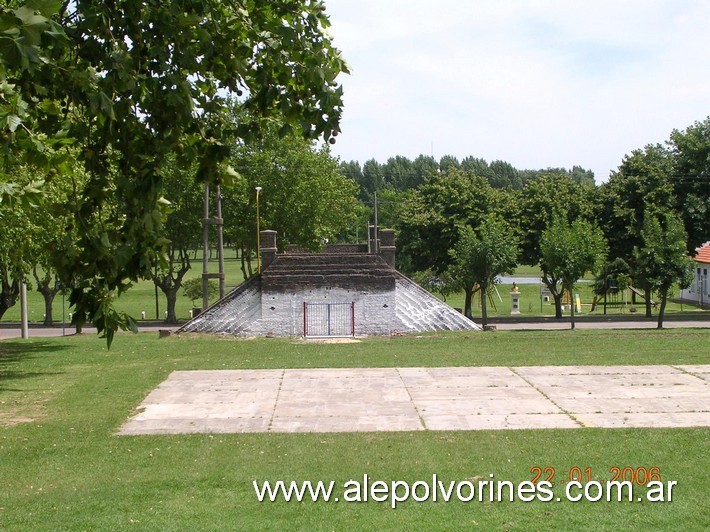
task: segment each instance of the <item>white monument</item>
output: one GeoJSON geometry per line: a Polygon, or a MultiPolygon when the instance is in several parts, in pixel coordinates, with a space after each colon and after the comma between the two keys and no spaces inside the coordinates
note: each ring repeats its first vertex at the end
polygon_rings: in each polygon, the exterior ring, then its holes
{"type": "Polygon", "coordinates": [[[520,315],[520,291],[515,282],[514,282],[510,293],[511,301],[511,310],[510,315],[520,315]]]}

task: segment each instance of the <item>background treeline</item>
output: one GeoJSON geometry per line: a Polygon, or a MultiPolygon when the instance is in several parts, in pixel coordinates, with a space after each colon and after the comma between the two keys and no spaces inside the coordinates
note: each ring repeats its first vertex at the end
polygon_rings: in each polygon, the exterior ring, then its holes
{"type": "MultiPolygon", "coordinates": [[[[597,186],[593,173],[580,167],[521,170],[502,160],[489,163],[482,158],[445,156],[438,160],[424,154],[412,160],[398,155],[380,164],[372,158],[364,163],[337,161],[325,146],[283,132],[276,121],[258,139],[233,145],[228,162],[235,172],[230,183],[223,182],[222,193],[225,245],[234,250],[245,279],[255,274],[256,240],[256,187],[260,187],[260,227],[277,230],[279,246],[293,245],[315,251],[327,242],[365,241],[367,225],[374,222],[374,200],[376,191],[379,226],[397,229],[397,267],[438,293],[464,292],[466,314],[472,316],[471,301],[477,291],[488,292],[497,277],[521,264],[538,267],[555,303],[557,317],[562,317],[561,303],[564,292],[589,271],[598,275],[597,293],[632,284],[645,295],[648,303],[656,293],[660,300],[659,321],[669,288],[676,283],[688,284],[691,272],[688,255],[710,238],[710,118],[673,132],[666,143],[643,147],[625,156],[607,182],[597,186]]],[[[42,207],[20,202],[5,213],[0,229],[0,316],[18,300],[20,280],[24,277],[45,299],[47,324],[52,321],[52,300],[61,288],[82,283],[81,278],[60,282],[55,265],[78,255],[82,240],[75,221],[83,212],[79,198],[90,176],[69,156],[58,177],[52,168],[45,176],[42,207]]],[[[166,251],[156,256],[150,268],[152,282],[164,293],[170,323],[176,321],[175,300],[201,248],[204,186],[199,178],[199,168],[175,152],[160,166],[162,209],[145,215],[147,220],[158,220],[166,251]]],[[[110,180],[94,225],[105,231],[118,219],[123,206],[110,192],[110,180]]],[[[21,168],[13,180],[30,185],[38,176],[21,168]]],[[[211,248],[216,244],[213,230],[210,234],[211,248]]],[[[650,316],[653,311],[649,302],[645,312],[650,316]]]]}
{"type": "Polygon", "coordinates": [[[594,184],[594,172],[575,165],[571,170],[560,168],[549,168],[542,170],[518,170],[508,162],[497,160],[488,163],[485,159],[469,156],[461,160],[448,154],[438,160],[429,155],[420,155],[413,160],[403,156],[397,155],[388,159],[385,163],[380,163],[373,159],[369,159],[362,165],[357,161],[341,162],[340,167],[343,174],[354,180],[360,188],[360,198],[367,200],[373,192],[388,190],[403,191],[419,187],[429,178],[437,173],[456,169],[485,178],[493,188],[502,188],[522,189],[525,184],[543,174],[554,173],[569,175],[574,182],[594,184]]]}
{"type": "Polygon", "coordinates": [[[481,158],[445,156],[438,160],[423,154],[412,160],[402,156],[390,157],[384,164],[371,159],[360,165],[357,161],[341,162],[340,170],[359,185],[358,198],[370,223],[374,220],[374,198],[377,191],[378,224],[398,229],[398,268],[443,291],[465,290],[468,314],[471,295],[481,286],[480,282],[461,283],[463,265],[457,264],[456,249],[466,231],[473,230],[483,245],[484,233],[491,233],[490,219],[495,219],[511,237],[518,264],[538,266],[557,306],[556,315],[561,316],[560,301],[565,289],[587,272],[599,273],[598,292],[632,283],[646,295],[646,315],[652,315],[651,298],[656,293],[660,299],[660,325],[668,291],[676,283],[686,285],[692,280],[691,262],[686,258],[710,237],[710,118],[681,130],[674,130],[665,143],[645,146],[627,154],[605,184],[596,185],[593,172],[580,167],[521,170],[504,161],[487,162],[481,158]],[[565,272],[572,260],[592,250],[587,263],[565,272]],[[587,249],[578,247],[586,241],[587,249]]]}

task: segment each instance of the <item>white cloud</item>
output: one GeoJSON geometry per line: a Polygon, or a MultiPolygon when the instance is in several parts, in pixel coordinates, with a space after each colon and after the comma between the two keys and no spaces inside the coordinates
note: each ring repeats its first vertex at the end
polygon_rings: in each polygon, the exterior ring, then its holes
{"type": "Polygon", "coordinates": [[[683,128],[710,113],[707,28],[710,21],[710,2],[655,0],[576,2],[556,0],[527,1],[441,0],[435,3],[412,0],[326,0],[332,23],[331,34],[354,71],[344,79],[346,109],[343,121],[343,133],[332,151],[346,160],[384,159],[399,154],[414,157],[421,153],[448,154],[506,160],[521,168],[580,165],[594,170],[599,181],[620,163],[623,155],[648,143],[665,141],[673,128],[683,128]]]}

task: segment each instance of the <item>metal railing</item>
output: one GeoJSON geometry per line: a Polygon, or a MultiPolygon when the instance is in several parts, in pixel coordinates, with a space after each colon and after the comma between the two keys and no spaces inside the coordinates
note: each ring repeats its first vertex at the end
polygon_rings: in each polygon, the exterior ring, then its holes
{"type": "Polygon", "coordinates": [[[336,303],[313,303],[303,302],[303,333],[305,337],[346,337],[355,335],[355,321],[354,302],[336,303]]]}

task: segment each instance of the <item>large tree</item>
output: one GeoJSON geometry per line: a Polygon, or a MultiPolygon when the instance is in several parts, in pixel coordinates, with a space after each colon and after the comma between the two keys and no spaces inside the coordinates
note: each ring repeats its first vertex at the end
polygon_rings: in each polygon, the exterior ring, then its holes
{"type": "Polygon", "coordinates": [[[404,190],[410,188],[414,188],[419,182],[423,181],[423,176],[421,180],[415,174],[416,171],[412,161],[405,156],[397,155],[388,159],[382,167],[384,180],[388,187],[398,190],[404,190]]]}
{"type": "Polygon", "coordinates": [[[673,210],[676,201],[670,176],[672,171],[672,160],[670,152],[663,145],[648,145],[642,149],[635,150],[624,158],[617,171],[611,175],[609,181],[600,187],[599,198],[596,204],[600,225],[609,243],[611,259],[621,258],[629,263],[634,285],[644,291],[646,306],[646,316],[651,318],[651,285],[646,282],[644,276],[638,275],[639,265],[633,252],[633,248],[642,246],[641,231],[647,214],[654,216],[673,210]]]}
{"type": "Polygon", "coordinates": [[[167,215],[163,227],[163,234],[167,241],[165,256],[158,260],[151,275],[154,284],[162,291],[166,298],[166,323],[177,323],[176,304],[179,291],[183,284],[184,277],[191,268],[190,251],[196,249],[200,246],[202,235],[203,203],[204,186],[194,179],[194,168],[184,168],[176,164],[175,158],[170,157],[162,168],[163,178],[163,195],[170,204],[167,209],[167,215]]]}
{"type": "Polygon", "coordinates": [[[6,212],[0,224],[0,317],[17,302],[20,292],[22,280],[27,276],[30,270],[33,243],[28,236],[31,230],[26,209],[14,209],[6,212]]]}
{"type": "Polygon", "coordinates": [[[657,328],[662,329],[668,293],[672,286],[677,283],[684,288],[692,282],[694,261],[688,257],[686,249],[687,236],[680,215],[669,212],[659,216],[650,212],[646,214],[641,232],[641,246],[634,247],[634,255],[637,266],[637,274],[655,291],[660,295],[660,306],[658,314],[657,328]]]}
{"type": "Polygon", "coordinates": [[[44,300],[44,325],[51,326],[53,322],[53,303],[56,295],[62,290],[71,289],[71,284],[62,285],[55,267],[57,256],[76,252],[74,244],[77,238],[74,216],[78,192],[86,181],[85,171],[74,160],[72,165],[68,160],[66,168],[72,167],[74,170],[71,176],[67,176],[63,179],[55,179],[54,172],[49,173],[42,188],[43,196],[40,207],[27,209],[25,211],[29,224],[29,230],[26,237],[31,247],[31,258],[30,263],[32,275],[34,279],[34,289],[41,294],[44,300]]]}
{"type": "Polygon", "coordinates": [[[642,149],[635,150],[625,156],[617,171],[613,172],[607,182],[599,188],[599,199],[596,203],[600,224],[609,242],[611,257],[628,259],[630,251],[640,242],[640,235],[645,212],[666,211],[673,207],[675,201],[670,176],[672,169],[672,162],[669,151],[662,145],[648,145],[642,149]]]}
{"type": "Polygon", "coordinates": [[[404,254],[411,259],[411,268],[416,271],[424,271],[430,269],[439,274],[447,270],[453,260],[449,252],[459,240],[461,230],[465,227],[477,228],[486,214],[501,213],[507,197],[503,192],[493,189],[485,178],[454,168],[430,177],[430,178],[408,197],[407,201],[400,208],[400,218],[399,254],[404,254]]]}
{"type": "MultiPolygon", "coordinates": [[[[357,187],[354,181],[342,174],[337,162],[325,146],[318,147],[292,133],[280,138],[277,129],[272,128],[262,139],[238,146],[234,150],[231,161],[242,177],[237,186],[224,190],[225,236],[240,248],[243,257],[248,257],[256,248],[256,222],[255,187],[260,186],[260,228],[276,230],[279,234],[279,245],[294,244],[307,250],[317,250],[341,231],[354,227],[357,187]]],[[[250,276],[249,262],[244,262],[245,276],[250,276]]]]}
{"type": "Polygon", "coordinates": [[[681,214],[688,235],[687,248],[690,253],[710,238],[710,116],[703,121],[695,123],[682,131],[676,129],[671,133],[670,144],[674,164],[672,180],[677,198],[677,211],[681,214]]]}
{"type": "Polygon", "coordinates": [[[385,188],[384,174],[382,165],[378,163],[376,159],[368,159],[363,165],[362,171],[364,183],[364,188],[367,192],[366,197],[369,197],[374,192],[385,188]]]}
{"type": "Polygon", "coordinates": [[[459,240],[451,252],[453,263],[450,269],[451,275],[459,284],[465,288],[465,304],[464,313],[467,317],[472,318],[471,303],[474,285],[478,287],[481,297],[481,306],[482,324],[487,326],[487,298],[489,291],[494,285],[500,275],[512,273],[517,265],[518,249],[518,241],[511,227],[497,216],[486,216],[481,222],[477,230],[467,227],[462,229],[459,240]]]}
{"type": "Polygon", "coordinates": [[[7,194],[0,204],[0,317],[18,301],[22,281],[29,279],[31,273],[34,274],[37,289],[45,296],[45,301],[49,298],[46,313],[45,323],[51,325],[51,301],[56,293],[54,278],[50,263],[52,255],[52,247],[67,232],[66,219],[61,213],[66,212],[66,207],[69,202],[66,187],[62,190],[58,183],[50,183],[52,176],[48,176],[48,182],[42,185],[44,191],[41,195],[32,187],[35,183],[31,170],[25,166],[13,168],[5,188],[7,194]]]}
{"type": "Polygon", "coordinates": [[[575,315],[574,284],[587,273],[596,271],[603,263],[606,257],[607,245],[602,232],[597,226],[581,219],[576,220],[571,224],[561,218],[557,218],[543,233],[540,243],[541,259],[541,268],[560,279],[563,289],[569,293],[571,306],[570,320],[571,328],[575,329],[575,315]]]}
{"type": "Polygon", "coordinates": [[[259,133],[265,116],[276,114],[283,120],[282,134],[292,130],[311,139],[321,135],[327,140],[338,133],[343,91],[335,80],[347,67],[323,30],[330,25],[321,2],[304,0],[254,1],[245,3],[178,0],[170,2],[29,0],[11,2],[0,8],[0,92],[0,129],[5,141],[2,153],[4,169],[30,154],[35,164],[52,165],[51,153],[67,142],[81,146],[80,155],[90,176],[83,190],[76,225],[81,236],[75,256],[64,257],[57,265],[64,276],[75,275],[80,280],[71,294],[75,321],[92,320],[110,343],[115,329],[131,325],[126,316],[117,313],[110,303],[114,294],[127,290],[135,279],[147,277],[161,245],[160,169],[169,153],[178,152],[183,160],[196,161],[202,180],[219,184],[233,174],[226,165],[234,139],[247,139],[259,133]],[[233,127],[219,112],[229,95],[238,96],[243,118],[233,127]],[[115,223],[104,224],[102,206],[109,195],[116,198],[115,223]]]}
{"type": "Polygon", "coordinates": [[[545,173],[527,182],[521,193],[517,215],[517,223],[521,236],[521,262],[530,265],[540,265],[542,269],[542,280],[552,295],[555,306],[556,319],[562,317],[561,303],[564,287],[558,270],[548,269],[546,261],[542,260],[541,241],[543,233],[552,225],[553,220],[557,219],[569,224],[578,219],[589,220],[593,219],[593,198],[596,190],[587,183],[577,183],[568,173],[545,173]]]}

